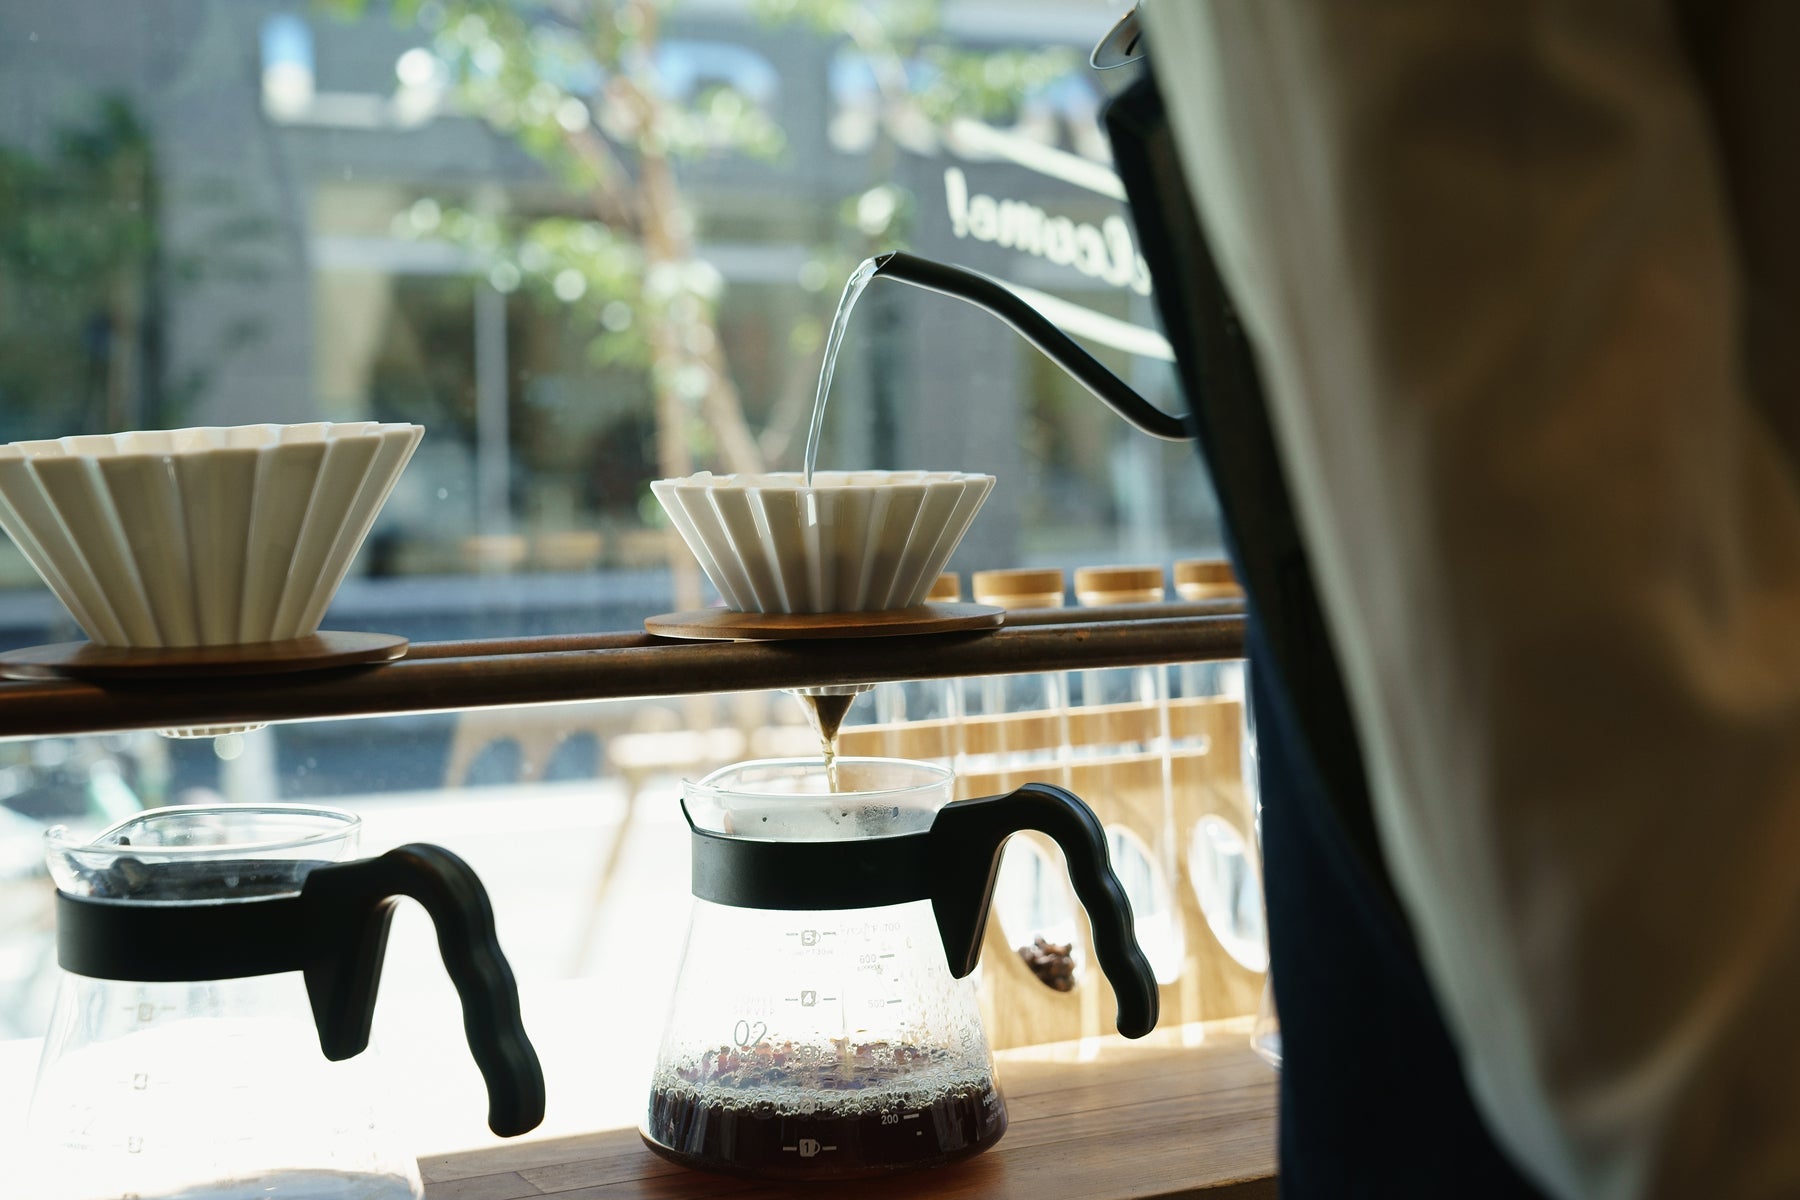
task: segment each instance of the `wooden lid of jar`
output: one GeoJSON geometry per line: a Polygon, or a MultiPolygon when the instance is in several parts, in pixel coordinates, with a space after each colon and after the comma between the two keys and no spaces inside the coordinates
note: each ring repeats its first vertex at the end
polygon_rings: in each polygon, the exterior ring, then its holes
{"type": "Polygon", "coordinates": [[[958,572],[944,572],[937,577],[927,594],[924,602],[955,602],[961,599],[961,580],[958,572]]]}
{"type": "Polygon", "coordinates": [[[1085,606],[1158,602],[1164,599],[1164,579],[1162,566],[1102,566],[1078,568],[1075,573],[1075,590],[1078,602],[1085,606]]]}
{"type": "Polygon", "coordinates": [[[1229,561],[1221,559],[1179,560],[1173,566],[1174,583],[1178,594],[1185,600],[1238,599],[1244,595],[1229,561]]]}
{"type": "Polygon", "coordinates": [[[972,576],[972,594],[978,603],[999,605],[1006,608],[1045,608],[1062,607],[1064,603],[1064,581],[1062,572],[1057,569],[1004,569],[974,572],[972,576]]]}

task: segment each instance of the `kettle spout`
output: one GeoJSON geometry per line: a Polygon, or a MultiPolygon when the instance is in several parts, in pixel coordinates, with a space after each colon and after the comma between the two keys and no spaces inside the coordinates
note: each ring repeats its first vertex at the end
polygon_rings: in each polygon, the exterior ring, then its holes
{"type": "Polygon", "coordinates": [[[1147,434],[1165,440],[1192,440],[1196,435],[1190,418],[1163,412],[1133,390],[1048,319],[998,281],[977,272],[894,250],[874,257],[874,277],[892,279],[963,300],[989,312],[1005,322],[1127,422],[1147,434]]]}

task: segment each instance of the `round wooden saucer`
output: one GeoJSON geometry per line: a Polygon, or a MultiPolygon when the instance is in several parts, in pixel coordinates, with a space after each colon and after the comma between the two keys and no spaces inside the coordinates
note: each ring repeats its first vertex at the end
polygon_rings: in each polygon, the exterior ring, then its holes
{"type": "Polygon", "coordinates": [[[284,674],[394,661],[404,656],[410,643],[403,636],[375,633],[321,631],[310,636],[276,642],[161,648],[110,647],[78,642],[29,647],[0,654],[0,677],[19,679],[68,678],[106,680],[215,677],[284,674]]]}
{"type": "Polygon", "coordinates": [[[645,630],[652,635],[692,640],[740,640],[763,641],[904,636],[990,630],[1002,626],[1005,610],[996,606],[965,603],[928,603],[905,609],[809,614],[765,613],[712,609],[672,613],[645,619],[645,630]]]}

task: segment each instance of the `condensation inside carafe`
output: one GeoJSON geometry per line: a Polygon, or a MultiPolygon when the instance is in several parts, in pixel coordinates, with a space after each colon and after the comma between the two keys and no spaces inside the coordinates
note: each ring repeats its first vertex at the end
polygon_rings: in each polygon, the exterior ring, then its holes
{"type": "Polygon", "coordinates": [[[689,786],[684,793],[690,817],[701,827],[728,834],[761,839],[832,840],[892,836],[929,830],[936,811],[952,797],[948,773],[936,776],[937,767],[898,760],[841,757],[829,771],[822,759],[788,759],[739,764],[689,786]]]}

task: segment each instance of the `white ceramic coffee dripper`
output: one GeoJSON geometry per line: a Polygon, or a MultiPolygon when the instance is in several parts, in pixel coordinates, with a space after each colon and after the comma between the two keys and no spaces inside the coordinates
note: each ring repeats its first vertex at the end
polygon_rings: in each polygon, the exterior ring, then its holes
{"type": "Polygon", "coordinates": [[[717,475],[707,472],[652,483],[653,492],[727,605],[739,612],[788,613],[860,612],[908,608],[922,603],[996,482],[992,475],[945,471],[817,471],[809,487],[799,472],[717,475]]]}
{"type": "Polygon", "coordinates": [[[0,444],[0,528],[8,534],[96,646],[138,649],[279,642],[314,634],[369,529],[424,432],[417,424],[315,423],[133,432],[0,444]]]}

